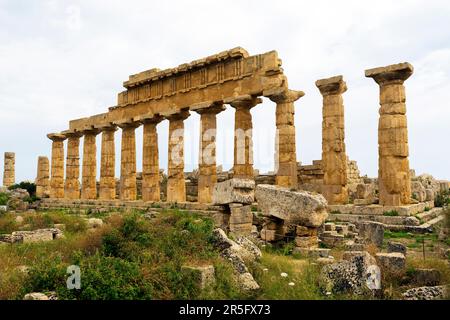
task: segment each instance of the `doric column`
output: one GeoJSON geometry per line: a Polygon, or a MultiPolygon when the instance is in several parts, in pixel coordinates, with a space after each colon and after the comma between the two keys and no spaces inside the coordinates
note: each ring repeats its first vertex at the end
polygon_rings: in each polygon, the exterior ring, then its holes
{"type": "Polygon", "coordinates": [[[142,172],[142,201],[160,201],[160,186],[159,163],[158,141],[157,124],[163,120],[163,116],[155,115],[154,116],[141,119],[143,126],[143,149],[142,172]]]}
{"type": "Polygon", "coordinates": [[[322,79],[315,82],[323,97],[323,104],[322,113],[323,117],[322,128],[322,167],[324,174],[322,193],[327,200],[329,204],[344,204],[348,203],[347,175],[347,161],[345,144],[344,139],[345,135],[344,124],[344,107],[342,94],[348,89],[342,76],[337,76],[326,79],[322,79]]]}
{"type": "Polygon", "coordinates": [[[280,93],[269,96],[272,101],[276,102],[276,126],[277,130],[275,150],[276,154],[275,158],[276,162],[276,184],[283,187],[294,188],[298,187],[297,165],[296,154],[296,143],[294,117],[295,113],[294,102],[305,95],[303,91],[286,90],[280,93]]]}
{"type": "Polygon", "coordinates": [[[135,130],[139,125],[140,127],[140,122],[136,122],[131,120],[122,121],[116,124],[122,129],[121,156],[121,166],[120,189],[120,200],[137,200],[136,172],[136,153],[135,130]]]}
{"type": "Polygon", "coordinates": [[[67,138],[64,134],[53,133],[46,136],[52,141],[52,148],[51,169],[50,192],[50,198],[64,198],[64,140],[67,138]]]}
{"type": "Polygon", "coordinates": [[[199,154],[199,166],[198,189],[198,203],[212,203],[212,194],[214,186],[217,182],[216,155],[216,118],[217,114],[226,109],[222,103],[220,104],[214,104],[209,107],[194,110],[201,115],[200,131],[199,154]]]}
{"type": "Polygon", "coordinates": [[[250,110],[252,108],[263,101],[259,98],[248,96],[249,97],[239,98],[230,102],[230,104],[235,110],[235,122],[234,145],[234,156],[233,177],[235,178],[254,179],[253,166],[253,152],[252,129],[252,118],[250,110]]]}
{"type": "Polygon", "coordinates": [[[96,137],[100,130],[93,128],[82,131],[84,135],[83,154],[82,181],[81,194],[82,199],[97,199],[97,188],[96,184],[97,182],[96,177],[97,169],[96,162],[97,158],[96,145],[96,137]]]}
{"type": "Polygon", "coordinates": [[[380,85],[380,98],[378,142],[379,146],[379,170],[378,174],[379,186],[379,200],[381,205],[394,206],[409,204],[411,197],[410,174],[408,157],[409,153],[408,146],[408,139],[405,97],[405,88],[403,82],[413,74],[413,66],[408,63],[402,63],[394,65],[367,70],[365,72],[366,77],[371,77],[380,85]]]}
{"type": "Polygon", "coordinates": [[[36,186],[36,196],[40,198],[44,197],[49,196],[49,187],[50,183],[49,178],[49,161],[47,157],[43,156],[39,156],[38,158],[37,175],[35,182],[36,186]]]}
{"type": "Polygon", "coordinates": [[[4,167],[3,182],[3,186],[8,187],[15,184],[15,153],[13,152],[5,152],[4,155],[4,167]]]}
{"type": "Polygon", "coordinates": [[[106,126],[96,127],[102,132],[101,153],[101,165],[100,172],[99,195],[99,199],[104,200],[114,200],[116,197],[115,167],[115,131],[117,130],[117,126],[111,124],[106,126]]]}
{"type": "Polygon", "coordinates": [[[64,131],[63,133],[68,139],[67,145],[66,166],[65,193],[65,198],[70,199],[80,199],[80,183],[79,178],[80,174],[79,151],[79,143],[82,133],[74,131],[64,131]]]}
{"type": "Polygon", "coordinates": [[[169,134],[168,157],[168,171],[167,194],[167,202],[186,202],[186,191],[184,173],[184,120],[190,116],[189,111],[184,110],[177,113],[165,117],[169,120],[169,134]]]}

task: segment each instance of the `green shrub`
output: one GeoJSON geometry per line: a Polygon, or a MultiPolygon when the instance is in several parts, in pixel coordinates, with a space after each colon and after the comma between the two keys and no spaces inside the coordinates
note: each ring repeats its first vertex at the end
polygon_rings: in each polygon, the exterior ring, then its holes
{"type": "Polygon", "coordinates": [[[383,212],[383,216],[399,216],[399,214],[396,210],[393,210],[389,211],[383,212]]]}
{"type": "Polygon", "coordinates": [[[439,192],[436,196],[434,201],[435,203],[435,207],[442,207],[449,206],[450,204],[450,190],[446,190],[448,191],[439,192]]]}
{"type": "Polygon", "coordinates": [[[0,205],[7,205],[8,199],[9,201],[9,196],[5,193],[0,193],[0,205]]]}
{"type": "Polygon", "coordinates": [[[9,186],[8,190],[21,189],[25,189],[29,193],[30,197],[32,197],[36,195],[36,187],[35,183],[30,182],[26,181],[23,181],[18,184],[16,184],[9,186]]]}

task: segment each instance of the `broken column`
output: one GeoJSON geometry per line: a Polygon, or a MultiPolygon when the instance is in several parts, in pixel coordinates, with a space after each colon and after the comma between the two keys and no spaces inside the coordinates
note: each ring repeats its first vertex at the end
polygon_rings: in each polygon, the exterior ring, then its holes
{"type": "Polygon", "coordinates": [[[130,119],[116,124],[122,128],[121,162],[120,192],[120,200],[137,200],[136,172],[136,153],[135,130],[140,124],[139,122],[135,122],[130,119]]]}
{"type": "Polygon", "coordinates": [[[235,114],[234,152],[234,156],[233,177],[241,179],[254,179],[253,166],[253,153],[252,130],[252,116],[250,112],[251,108],[263,102],[260,98],[250,96],[246,96],[230,101],[229,104],[236,109],[235,114]]]}
{"type": "Polygon", "coordinates": [[[3,186],[8,187],[15,184],[15,153],[13,152],[5,152],[4,155],[4,169],[3,182],[3,186]]]}
{"type": "Polygon", "coordinates": [[[46,136],[52,141],[52,149],[51,168],[50,191],[50,198],[64,198],[64,141],[67,137],[65,135],[57,133],[51,133],[46,136]]]}
{"type": "Polygon", "coordinates": [[[96,147],[96,137],[100,130],[93,128],[91,128],[83,131],[84,136],[83,155],[82,179],[81,194],[82,199],[97,199],[97,190],[96,177],[97,169],[96,162],[97,158],[96,147]]]}
{"type": "Polygon", "coordinates": [[[147,118],[141,120],[144,126],[143,133],[143,149],[142,172],[142,201],[160,201],[160,185],[159,162],[158,139],[157,128],[157,124],[163,120],[163,116],[155,115],[154,116],[147,118]]]}
{"type": "Polygon", "coordinates": [[[167,202],[186,202],[186,190],[184,174],[184,120],[188,118],[190,114],[188,110],[183,110],[178,113],[170,115],[166,117],[169,121],[169,135],[168,158],[168,170],[167,193],[167,202]]]}
{"type": "Polygon", "coordinates": [[[344,124],[344,107],[342,94],[348,89],[342,76],[338,76],[316,81],[316,85],[319,89],[323,97],[322,149],[322,167],[324,174],[322,192],[329,204],[344,204],[348,203],[347,175],[347,159],[344,139],[345,135],[344,124]]]}
{"type": "Polygon", "coordinates": [[[276,185],[292,188],[298,188],[298,182],[296,152],[296,145],[295,132],[294,115],[295,113],[294,102],[305,95],[302,91],[286,90],[268,97],[273,101],[276,102],[276,123],[277,131],[275,151],[276,171],[276,185]]]}
{"type": "Polygon", "coordinates": [[[213,189],[217,181],[216,154],[216,118],[217,114],[226,109],[222,104],[214,104],[206,108],[196,110],[201,116],[199,154],[199,166],[198,189],[198,203],[212,203],[212,198],[213,189]]]}
{"type": "Polygon", "coordinates": [[[102,132],[101,153],[101,166],[100,171],[99,194],[99,199],[104,200],[114,200],[116,197],[115,165],[115,140],[114,136],[118,126],[111,124],[97,128],[102,132]]]}
{"type": "Polygon", "coordinates": [[[67,145],[66,168],[65,191],[65,198],[70,199],[80,199],[80,183],[79,178],[80,174],[79,151],[79,143],[82,133],[73,131],[67,131],[63,132],[68,139],[67,145]]]}
{"type": "Polygon", "coordinates": [[[228,219],[222,219],[228,222],[229,231],[238,234],[246,235],[250,234],[252,230],[253,216],[251,205],[254,200],[254,194],[255,184],[254,180],[233,178],[216,184],[213,190],[212,200],[214,204],[225,206],[225,213],[228,219]]]}
{"type": "Polygon", "coordinates": [[[262,213],[267,219],[264,227],[261,231],[261,238],[267,241],[275,241],[282,238],[286,229],[291,226],[295,227],[295,240],[297,247],[308,248],[317,247],[318,243],[318,229],[325,221],[328,216],[327,203],[324,197],[319,194],[315,194],[305,191],[292,191],[286,188],[277,186],[260,184],[256,187],[255,196],[258,206],[262,213]]]}
{"type": "Polygon", "coordinates": [[[366,70],[365,75],[374,79],[380,86],[380,114],[378,132],[379,156],[379,170],[378,174],[379,186],[379,204],[387,206],[397,206],[409,204],[411,199],[411,184],[408,155],[409,155],[408,144],[408,139],[405,97],[405,88],[403,84],[413,73],[413,66],[407,62],[389,66],[366,70]]]}
{"type": "Polygon", "coordinates": [[[46,197],[50,195],[50,189],[49,191],[50,182],[49,177],[50,179],[49,172],[49,161],[47,157],[43,156],[39,156],[38,158],[37,175],[35,182],[36,186],[36,196],[40,198],[46,197]]]}

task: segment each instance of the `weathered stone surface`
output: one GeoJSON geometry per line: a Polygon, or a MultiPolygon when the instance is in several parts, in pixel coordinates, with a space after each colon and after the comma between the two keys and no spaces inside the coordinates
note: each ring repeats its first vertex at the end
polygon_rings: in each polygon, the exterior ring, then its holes
{"type": "Polygon", "coordinates": [[[304,248],[312,248],[317,247],[318,243],[318,237],[316,236],[306,236],[298,237],[298,235],[295,239],[295,243],[297,247],[304,248]]]}
{"type": "Polygon", "coordinates": [[[323,224],[328,215],[327,207],[327,203],[324,197],[318,194],[314,194],[304,191],[291,191],[288,189],[276,186],[266,185],[258,185],[256,189],[255,195],[258,205],[264,216],[270,217],[272,216],[281,219],[290,224],[294,224],[312,227],[317,227],[323,224]]]}
{"type": "Polygon", "coordinates": [[[239,274],[238,277],[238,283],[241,289],[246,292],[251,293],[257,292],[260,288],[259,284],[254,280],[253,276],[248,272],[244,272],[246,273],[239,274]]]}
{"type": "Polygon", "coordinates": [[[230,212],[231,212],[229,221],[230,231],[236,234],[245,234],[249,235],[252,230],[253,214],[251,210],[251,205],[234,204],[230,204],[230,212]]]}
{"type": "Polygon", "coordinates": [[[63,142],[66,138],[66,136],[62,134],[48,134],[47,136],[52,142],[52,149],[51,168],[50,191],[50,198],[64,198],[64,146],[63,142]]]}
{"type": "Polygon", "coordinates": [[[426,190],[425,188],[420,181],[412,181],[411,184],[411,188],[412,198],[415,199],[420,202],[426,201],[426,190]]]}
{"type": "Polygon", "coordinates": [[[40,198],[46,197],[50,196],[50,170],[49,161],[47,157],[43,156],[39,156],[38,158],[37,175],[35,182],[36,186],[36,196],[40,198]]]}
{"type": "Polygon", "coordinates": [[[82,178],[81,195],[81,199],[97,199],[97,186],[96,179],[97,167],[96,136],[100,131],[93,129],[84,131],[83,156],[82,178]]]}
{"type": "Polygon", "coordinates": [[[441,280],[441,274],[439,270],[435,269],[415,269],[413,275],[413,281],[416,285],[425,286],[436,286],[440,284],[441,280]]]}
{"type": "Polygon", "coordinates": [[[181,267],[181,271],[182,275],[191,281],[193,281],[195,287],[201,290],[213,285],[215,282],[215,271],[214,266],[210,265],[206,266],[192,266],[186,265],[181,267]]]}
{"type": "Polygon", "coordinates": [[[406,300],[438,300],[447,298],[447,288],[444,286],[439,286],[429,287],[425,286],[423,287],[413,288],[408,290],[402,294],[403,298],[406,300]]]}
{"type": "Polygon", "coordinates": [[[377,247],[381,247],[383,242],[384,234],[384,226],[382,223],[367,221],[366,222],[362,222],[358,224],[359,235],[363,240],[366,244],[372,243],[376,245],[377,247]]]}
{"type": "Polygon", "coordinates": [[[347,175],[347,159],[344,138],[345,134],[344,129],[344,108],[342,94],[348,89],[342,76],[337,76],[331,78],[319,80],[315,83],[323,96],[323,104],[322,143],[322,166],[324,174],[322,193],[330,204],[344,204],[348,202],[347,175]]]}
{"type": "Polygon", "coordinates": [[[4,155],[4,163],[3,182],[3,186],[8,187],[14,184],[15,184],[15,153],[13,152],[5,152],[4,155]]]}
{"type": "Polygon", "coordinates": [[[387,249],[388,253],[397,252],[406,255],[407,251],[407,247],[403,244],[398,242],[393,242],[389,241],[387,245],[387,249]]]}
{"type": "Polygon", "coordinates": [[[67,144],[66,167],[66,175],[64,188],[65,195],[64,193],[65,198],[70,199],[80,199],[80,184],[79,177],[80,179],[79,146],[80,138],[83,134],[78,132],[65,131],[64,133],[68,140],[67,144]]]}
{"type": "Polygon", "coordinates": [[[103,224],[103,220],[98,218],[90,218],[88,219],[87,220],[87,224],[88,228],[93,229],[101,227],[103,224]]]}
{"type": "Polygon", "coordinates": [[[276,110],[276,120],[277,134],[275,146],[275,162],[276,184],[283,187],[294,188],[298,188],[298,179],[296,153],[296,144],[294,118],[295,113],[294,102],[303,96],[304,96],[304,91],[284,90],[280,92],[272,95],[268,98],[277,103],[276,110]]]}
{"type": "Polygon", "coordinates": [[[213,204],[227,204],[234,203],[251,204],[254,200],[254,195],[255,183],[253,180],[245,179],[240,179],[235,178],[217,183],[214,188],[213,195],[213,204]]]}
{"type": "Polygon", "coordinates": [[[23,299],[24,300],[50,300],[49,298],[46,294],[37,292],[38,293],[30,293],[25,295],[23,299]]]}
{"type": "Polygon", "coordinates": [[[39,229],[32,231],[16,231],[11,234],[12,237],[18,239],[22,239],[16,242],[28,243],[54,240],[57,236],[62,234],[62,231],[58,229],[54,228],[48,228],[46,229],[39,229]]]}
{"type": "Polygon", "coordinates": [[[101,161],[100,174],[99,195],[99,199],[106,200],[114,200],[116,197],[115,167],[115,132],[118,128],[112,124],[107,126],[103,126],[98,129],[102,131],[101,150],[101,161]]]}
{"type": "Polygon", "coordinates": [[[348,259],[340,262],[326,265],[321,270],[320,281],[321,286],[326,292],[363,294],[368,289],[366,285],[368,267],[374,264],[375,259],[366,252],[352,252],[348,257],[348,259]]]}
{"type": "Polygon", "coordinates": [[[404,272],[405,271],[406,263],[406,259],[404,254],[397,252],[393,252],[389,253],[378,253],[376,254],[376,258],[377,262],[381,269],[385,271],[386,272],[395,273],[395,274],[404,272]]]}
{"type": "Polygon", "coordinates": [[[124,120],[116,123],[115,124],[122,128],[121,159],[120,182],[120,200],[137,200],[136,177],[136,152],[135,129],[141,124],[130,120],[124,120]]]}
{"type": "Polygon", "coordinates": [[[365,75],[374,79],[380,86],[380,105],[379,132],[378,138],[379,148],[379,201],[381,205],[401,205],[410,203],[411,195],[411,186],[410,171],[408,157],[409,153],[408,146],[408,139],[405,98],[405,88],[402,83],[411,76],[413,72],[413,67],[408,63],[401,63],[396,65],[366,70],[365,75]]]}

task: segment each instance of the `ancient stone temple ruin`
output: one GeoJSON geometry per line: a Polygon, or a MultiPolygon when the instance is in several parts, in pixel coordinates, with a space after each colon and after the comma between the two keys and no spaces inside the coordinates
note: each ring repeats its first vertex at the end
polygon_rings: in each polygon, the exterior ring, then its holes
{"type": "MultiPolygon", "coordinates": [[[[266,218],[264,225],[258,226],[262,238],[274,240],[292,230],[297,243],[316,246],[318,229],[325,219],[353,222],[366,219],[387,223],[403,223],[407,217],[433,207],[432,197],[421,183],[411,180],[408,158],[408,140],[404,81],[413,74],[413,67],[407,63],[366,70],[365,75],[374,79],[380,87],[380,110],[378,140],[379,148],[379,173],[376,179],[361,177],[357,164],[346,153],[343,96],[348,87],[342,75],[315,81],[323,100],[322,109],[322,158],[310,164],[301,164],[296,153],[295,116],[294,103],[305,94],[290,88],[276,51],[251,56],[243,48],[236,48],[166,70],[152,69],[131,76],[123,84],[125,90],[118,94],[117,105],[109,108],[107,112],[70,121],[66,131],[47,134],[52,143],[51,165],[46,157],[39,157],[36,183],[38,196],[51,198],[43,201],[43,207],[71,205],[102,206],[131,206],[145,209],[157,203],[160,208],[172,204],[189,209],[219,211],[226,214],[216,219],[217,223],[237,232],[251,233],[255,226],[253,209],[260,210],[266,218]],[[275,143],[275,167],[273,172],[261,175],[253,166],[252,114],[250,110],[262,102],[262,97],[268,98],[276,104],[275,124],[277,131],[275,143]],[[234,164],[232,170],[225,172],[216,164],[216,117],[228,106],[235,109],[234,129],[234,164]],[[186,173],[184,163],[184,122],[193,111],[200,115],[199,168],[191,173],[186,173]],[[168,171],[165,175],[160,170],[157,127],[164,120],[169,121],[168,157],[168,171]],[[142,172],[137,171],[135,130],[143,125],[142,172]],[[115,134],[118,129],[121,140],[121,155],[115,155],[115,134]],[[398,212],[401,217],[385,217],[382,213],[391,210],[398,212]],[[115,176],[116,161],[120,161],[120,177],[115,176]],[[96,145],[96,135],[101,135],[101,146],[96,145]],[[83,157],[80,161],[80,142],[82,142],[83,157]],[[273,203],[278,199],[285,199],[285,203],[273,203]],[[97,152],[102,156],[97,164],[97,152]],[[95,176],[99,165],[100,177],[95,176]]],[[[11,173],[5,170],[6,182],[11,183],[11,173]]]]}
{"type": "Polygon", "coordinates": [[[11,152],[5,152],[4,155],[4,167],[3,182],[3,186],[8,187],[14,184],[15,182],[15,153],[11,152]]]}

